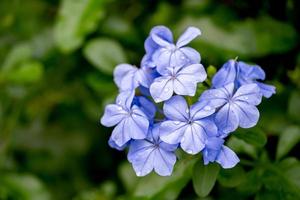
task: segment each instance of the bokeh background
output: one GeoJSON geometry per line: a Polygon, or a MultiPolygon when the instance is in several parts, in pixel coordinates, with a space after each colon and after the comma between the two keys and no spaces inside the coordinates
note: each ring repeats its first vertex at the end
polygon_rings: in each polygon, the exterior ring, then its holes
{"type": "Polygon", "coordinates": [[[143,43],[153,25],[166,25],[174,31],[176,37],[188,26],[198,26],[202,31],[202,36],[190,44],[201,53],[202,62],[206,67],[210,65],[220,68],[224,62],[237,56],[241,60],[259,64],[267,73],[267,82],[277,87],[277,94],[260,104],[261,118],[257,127],[241,133],[233,134],[227,143],[241,156],[241,164],[233,170],[221,171],[217,182],[208,199],[299,199],[300,183],[300,47],[299,39],[300,23],[300,1],[296,0],[128,0],[0,0],[0,199],[8,200],[63,200],[68,199],[85,200],[136,199],[201,199],[193,189],[190,170],[180,164],[171,178],[161,178],[154,175],[141,179],[136,177],[126,159],[126,153],[109,148],[107,141],[112,129],[102,127],[99,122],[105,104],[112,102],[117,93],[112,77],[112,71],[116,64],[124,62],[138,65],[145,52],[143,43]]]}

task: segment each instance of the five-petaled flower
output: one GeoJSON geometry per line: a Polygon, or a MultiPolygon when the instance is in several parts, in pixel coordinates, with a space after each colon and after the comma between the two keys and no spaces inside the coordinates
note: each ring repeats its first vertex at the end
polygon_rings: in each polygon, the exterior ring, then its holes
{"type": "Polygon", "coordinates": [[[174,152],[177,148],[178,144],[169,144],[164,142],[160,140],[159,135],[159,124],[155,124],[149,128],[149,132],[146,139],[140,140],[132,140],[129,148],[128,159],[132,164],[137,176],[144,176],[148,174],[153,170],[158,174],[162,176],[170,176],[173,170],[173,167],[176,161],[176,156],[174,152]]]}
{"type": "Polygon", "coordinates": [[[261,102],[262,96],[259,87],[255,84],[248,84],[240,86],[235,92],[234,87],[234,83],[231,83],[220,88],[204,91],[200,98],[200,101],[204,101],[213,107],[217,109],[215,116],[215,121],[219,129],[221,129],[225,134],[234,131],[239,126],[243,128],[249,128],[255,126],[259,118],[259,112],[256,106],[261,102]]]}
{"type": "Polygon", "coordinates": [[[155,102],[159,102],[167,100],[171,98],[174,92],[179,95],[185,95],[194,96],[197,88],[197,83],[202,82],[206,79],[207,75],[204,68],[201,64],[192,64],[181,68],[177,68],[168,69],[166,75],[156,78],[150,87],[150,91],[151,95],[155,101],[155,102]]]}
{"type": "Polygon", "coordinates": [[[176,144],[180,143],[181,148],[186,152],[190,154],[197,154],[204,148],[206,139],[208,135],[217,135],[217,128],[213,121],[205,117],[209,116],[214,113],[215,109],[203,102],[199,102],[193,105],[189,108],[185,100],[182,96],[174,96],[169,100],[165,102],[163,109],[165,115],[167,119],[161,123],[160,130],[161,139],[165,142],[171,144],[176,144]]]}
{"type": "Polygon", "coordinates": [[[109,127],[117,125],[113,130],[111,138],[117,146],[121,147],[126,144],[129,140],[134,139],[144,139],[147,135],[149,124],[148,118],[144,112],[136,105],[132,105],[132,101],[133,99],[134,93],[130,92],[123,92],[118,95],[116,100],[116,104],[111,104],[106,106],[104,114],[101,119],[101,123],[106,126],[109,127]]]}

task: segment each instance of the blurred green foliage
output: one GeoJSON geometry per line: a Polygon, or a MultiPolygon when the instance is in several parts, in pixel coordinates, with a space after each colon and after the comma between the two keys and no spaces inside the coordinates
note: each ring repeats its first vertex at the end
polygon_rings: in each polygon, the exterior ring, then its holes
{"type": "MultiPolygon", "coordinates": [[[[300,44],[299,40],[300,24],[300,3],[296,0],[260,0],[252,1],[236,0],[172,0],[130,0],[124,1],[106,0],[3,0],[0,3],[0,199],[33,200],[64,199],[87,200],[134,199],[201,199],[208,195],[205,199],[262,199],[266,200],[287,199],[300,199],[300,44]],[[207,68],[210,78],[215,72],[215,66],[219,68],[226,60],[237,57],[242,60],[254,62],[262,66],[266,72],[268,81],[277,86],[277,94],[260,106],[261,118],[256,128],[238,131],[232,135],[227,144],[239,154],[241,161],[237,167],[229,170],[220,169],[214,165],[202,166],[198,160],[200,156],[193,159],[178,152],[181,161],[176,164],[172,177],[160,177],[154,174],[141,178],[136,177],[130,165],[126,160],[126,154],[109,148],[107,143],[111,130],[100,126],[99,121],[104,106],[115,98],[117,91],[112,79],[112,72],[115,65],[121,62],[129,62],[138,66],[144,52],[143,43],[152,26],[162,24],[174,29],[176,37],[188,26],[193,25],[202,29],[202,36],[191,44],[201,53],[203,63],[207,68]]],[[[203,86],[199,85],[197,95],[203,91],[203,86]]]]}

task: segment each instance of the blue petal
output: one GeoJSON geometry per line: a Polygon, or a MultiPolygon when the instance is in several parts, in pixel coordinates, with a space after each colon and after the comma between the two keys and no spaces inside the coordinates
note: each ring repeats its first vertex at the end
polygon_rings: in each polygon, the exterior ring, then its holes
{"type": "Polygon", "coordinates": [[[111,138],[117,146],[121,147],[122,146],[126,144],[131,138],[129,134],[126,130],[126,128],[127,118],[125,118],[115,127],[112,133],[111,138]]]}
{"type": "Polygon", "coordinates": [[[150,87],[150,92],[152,97],[156,103],[158,103],[170,99],[173,94],[173,83],[171,79],[171,77],[167,76],[166,77],[162,77],[156,78],[150,87]]]}
{"type": "Polygon", "coordinates": [[[186,128],[186,124],[185,122],[175,121],[165,121],[161,123],[159,130],[161,140],[169,144],[178,144],[181,140],[183,135],[186,128]]]}
{"type": "Polygon", "coordinates": [[[216,161],[225,169],[232,168],[240,161],[236,154],[229,148],[223,145],[223,146],[218,156],[216,161]]]}
{"type": "Polygon", "coordinates": [[[128,145],[130,142],[131,141],[129,141],[122,146],[118,146],[112,138],[111,136],[108,142],[109,146],[112,148],[116,149],[120,151],[124,150],[128,145]]]}
{"type": "Polygon", "coordinates": [[[203,151],[203,157],[204,163],[205,165],[209,163],[210,162],[214,162],[219,154],[221,149],[224,142],[225,141],[221,138],[215,137],[211,137],[207,139],[205,145],[205,149],[203,151]]]}
{"type": "Polygon", "coordinates": [[[136,100],[135,104],[140,107],[141,110],[146,114],[148,118],[152,120],[154,117],[156,113],[156,108],[154,104],[149,100],[146,98],[142,96],[138,96],[137,98],[136,96],[136,100]]]}
{"type": "Polygon", "coordinates": [[[155,68],[156,66],[154,62],[152,60],[152,54],[147,54],[143,56],[141,63],[141,67],[151,68],[155,68]]]}
{"type": "Polygon", "coordinates": [[[168,74],[167,67],[170,67],[170,62],[172,54],[173,54],[171,50],[164,48],[160,48],[152,55],[152,59],[156,66],[157,66],[156,70],[157,70],[159,74],[164,75],[168,74]]]}
{"type": "Polygon", "coordinates": [[[176,44],[177,47],[181,47],[184,46],[190,42],[198,36],[201,35],[201,31],[198,28],[194,27],[188,27],[185,31],[179,38],[176,44]]]}
{"type": "Polygon", "coordinates": [[[146,138],[148,131],[149,125],[149,121],[147,117],[141,109],[135,105],[133,105],[131,113],[132,111],[131,117],[128,117],[126,127],[127,127],[126,132],[128,132],[131,136],[132,139],[142,139],[146,138]]]}
{"type": "Polygon", "coordinates": [[[197,83],[202,82],[206,79],[207,76],[204,67],[200,64],[194,64],[187,66],[178,71],[176,75],[176,79],[174,81],[174,90],[176,94],[194,96],[196,91],[197,83]]]}
{"type": "Polygon", "coordinates": [[[191,124],[186,126],[184,133],[184,135],[181,140],[180,143],[181,148],[186,152],[189,154],[190,154],[194,155],[198,153],[204,148],[205,144],[206,137],[206,132],[205,127],[204,127],[199,123],[195,123],[195,122],[191,124]]]}
{"type": "Polygon", "coordinates": [[[150,35],[153,41],[157,44],[162,47],[167,47],[173,43],[169,41],[168,41],[167,37],[170,37],[168,36],[163,35],[166,33],[162,32],[157,32],[151,31],[150,35]]]}
{"type": "Polygon", "coordinates": [[[120,106],[125,110],[127,110],[127,111],[131,109],[131,107],[133,100],[135,92],[133,91],[124,91],[120,93],[119,94],[116,99],[116,104],[120,106]]]}
{"type": "Polygon", "coordinates": [[[259,113],[258,109],[254,106],[246,103],[244,102],[239,101],[234,103],[232,109],[234,109],[234,112],[237,113],[237,114],[239,118],[239,126],[243,128],[249,128],[254,126],[257,124],[259,117],[259,113]]]}
{"type": "Polygon", "coordinates": [[[203,118],[211,115],[215,112],[215,108],[209,105],[209,102],[205,101],[199,101],[191,106],[190,113],[191,118],[194,120],[202,119],[203,118]]]}
{"type": "Polygon", "coordinates": [[[274,86],[262,83],[257,82],[255,83],[259,86],[260,90],[261,93],[264,97],[269,98],[274,94],[276,93],[276,88],[274,86]]]}
{"type": "Polygon", "coordinates": [[[131,142],[131,143],[128,155],[128,159],[132,164],[137,176],[144,176],[148,174],[152,171],[154,167],[155,153],[155,149],[152,143],[148,142],[145,140],[135,140],[131,142]]]}
{"type": "Polygon", "coordinates": [[[174,96],[170,99],[164,103],[163,110],[166,117],[167,118],[171,120],[186,122],[188,120],[189,116],[189,109],[185,99],[183,98],[185,97],[180,96],[176,95],[178,96],[174,96]]]}
{"type": "Polygon", "coordinates": [[[235,84],[231,83],[229,84],[228,84],[223,87],[216,89],[212,89],[204,91],[199,99],[199,101],[203,101],[209,103],[209,105],[215,108],[217,108],[223,105],[228,102],[228,99],[231,98],[233,92],[234,86],[234,85],[235,84]]]}
{"type": "Polygon", "coordinates": [[[135,67],[131,65],[127,64],[119,64],[121,65],[117,65],[114,71],[114,80],[116,84],[121,91],[132,90],[134,90],[138,85],[138,83],[136,79],[135,80],[135,75],[138,69],[135,67]]]}
{"type": "Polygon", "coordinates": [[[160,148],[157,148],[155,151],[155,157],[154,168],[155,172],[161,176],[170,176],[173,170],[173,168],[176,162],[176,156],[174,152],[166,151],[160,148]]]}
{"type": "Polygon", "coordinates": [[[217,112],[215,119],[216,124],[220,130],[221,129],[224,133],[229,133],[237,129],[237,128],[239,124],[239,119],[237,113],[235,113],[235,109],[231,109],[234,107],[231,104],[227,103],[217,112]]]}
{"type": "Polygon", "coordinates": [[[113,126],[117,124],[126,117],[126,116],[128,112],[123,109],[120,105],[110,104],[105,107],[105,109],[104,114],[101,119],[101,124],[105,126],[109,127],[113,126]]]}
{"type": "Polygon", "coordinates": [[[195,64],[200,63],[201,59],[199,52],[192,48],[188,47],[183,47],[178,50],[185,56],[185,59],[187,59],[189,64],[195,64]]]}
{"type": "Polygon", "coordinates": [[[214,76],[212,80],[212,83],[213,87],[218,88],[228,84],[231,83],[235,82],[237,72],[236,67],[236,61],[234,60],[229,60],[229,61],[225,63],[222,67],[214,76]]]}
{"type": "Polygon", "coordinates": [[[248,104],[255,105],[257,105],[261,103],[262,95],[261,97],[260,88],[256,85],[258,84],[252,83],[254,84],[249,84],[243,85],[239,88],[238,89],[234,95],[232,99],[235,102],[244,102],[248,104]]]}
{"type": "Polygon", "coordinates": [[[252,80],[256,79],[263,80],[265,79],[265,73],[263,69],[257,65],[249,65],[241,61],[237,63],[239,69],[240,75],[238,76],[242,76],[240,78],[250,79],[252,80]]]}
{"type": "Polygon", "coordinates": [[[154,79],[158,77],[159,75],[156,71],[155,69],[146,67],[141,67],[136,73],[135,78],[136,76],[136,81],[142,86],[149,88],[152,83],[154,80],[154,79]]]}
{"type": "Polygon", "coordinates": [[[153,27],[150,33],[150,35],[146,40],[144,45],[146,50],[147,54],[153,54],[156,49],[160,47],[159,46],[156,42],[154,42],[151,36],[152,35],[156,35],[160,37],[164,40],[170,42],[168,43],[172,43],[173,41],[173,37],[172,33],[167,27],[163,26],[156,26],[154,27],[153,27]]]}

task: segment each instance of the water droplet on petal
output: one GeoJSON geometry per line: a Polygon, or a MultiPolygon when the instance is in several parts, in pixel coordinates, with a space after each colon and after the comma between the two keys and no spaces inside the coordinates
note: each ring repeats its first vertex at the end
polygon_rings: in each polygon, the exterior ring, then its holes
{"type": "Polygon", "coordinates": [[[187,113],[191,112],[190,111],[188,107],[185,111],[187,113]]]}
{"type": "Polygon", "coordinates": [[[138,176],[141,176],[141,172],[136,172],[137,177],[138,176]]]}
{"type": "Polygon", "coordinates": [[[190,150],[185,151],[190,154],[193,154],[193,152],[194,151],[190,150]]]}
{"type": "Polygon", "coordinates": [[[244,100],[248,100],[248,97],[244,97],[244,100]]]}
{"type": "Polygon", "coordinates": [[[120,112],[123,108],[120,106],[118,106],[117,110],[118,109],[120,112]]]}
{"type": "Polygon", "coordinates": [[[167,92],[171,89],[167,88],[166,88],[165,87],[164,92],[167,92]]]}
{"type": "Polygon", "coordinates": [[[118,100],[117,103],[118,104],[120,105],[122,102],[121,100],[118,100]]]}
{"type": "Polygon", "coordinates": [[[211,107],[210,106],[206,106],[205,105],[204,110],[207,111],[211,110],[211,107]]]}
{"type": "Polygon", "coordinates": [[[180,123],[180,121],[175,121],[173,122],[175,125],[179,125],[180,123]]]}
{"type": "Polygon", "coordinates": [[[184,60],[185,60],[185,56],[181,56],[181,59],[184,60]]]}
{"type": "Polygon", "coordinates": [[[219,94],[215,94],[216,97],[219,97],[219,94]]]}

